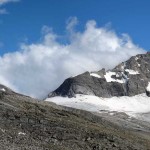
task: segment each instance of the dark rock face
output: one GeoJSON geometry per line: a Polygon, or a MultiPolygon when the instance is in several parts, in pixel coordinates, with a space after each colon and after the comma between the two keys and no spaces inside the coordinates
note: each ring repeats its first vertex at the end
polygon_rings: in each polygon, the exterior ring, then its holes
{"type": "Polygon", "coordinates": [[[73,78],[70,78],[64,81],[64,83],[57,89],[53,92],[48,95],[50,97],[52,97],[58,95],[63,96],[67,96],[72,97],[76,95],[74,94],[79,94],[94,95],[102,97],[108,97],[121,95],[121,96],[125,95],[124,88],[125,88],[123,84],[118,84],[117,82],[113,82],[107,83],[105,78],[101,78],[91,77],[89,72],[87,72],[85,73],[77,76],[73,78]]]}
{"type": "Polygon", "coordinates": [[[140,75],[133,75],[131,76],[130,77],[130,78],[127,83],[127,95],[129,96],[133,96],[138,94],[145,93],[146,92],[146,88],[148,81],[148,79],[142,80],[141,81],[142,76],[140,75]]]}
{"type": "Polygon", "coordinates": [[[92,72],[95,74],[101,77],[92,76],[91,73],[87,72],[84,73],[75,77],[70,78],[66,79],[62,85],[57,89],[49,94],[48,97],[59,96],[63,96],[74,97],[76,93],[77,94],[94,95],[101,97],[123,96],[132,96],[146,92],[146,88],[148,84],[149,81],[150,83],[150,54],[149,53],[145,54],[140,54],[136,56],[131,57],[130,59],[125,62],[123,62],[117,66],[113,69],[108,71],[105,71],[105,69],[103,69],[97,72],[92,72]],[[107,76],[106,76],[110,71],[113,74],[109,77],[113,80],[111,81],[107,81],[107,76]]]}
{"type": "Polygon", "coordinates": [[[150,91],[147,91],[146,89],[146,94],[149,98],[150,96],[150,91]]]}

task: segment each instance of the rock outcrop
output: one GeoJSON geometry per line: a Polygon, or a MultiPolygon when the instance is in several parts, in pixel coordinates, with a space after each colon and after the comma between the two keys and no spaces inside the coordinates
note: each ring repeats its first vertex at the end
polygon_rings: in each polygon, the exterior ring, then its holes
{"type": "Polygon", "coordinates": [[[74,97],[76,93],[77,94],[94,95],[101,97],[123,96],[132,96],[146,92],[146,86],[147,88],[149,81],[150,83],[150,53],[148,52],[145,54],[140,54],[132,57],[128,60],[125,62],[123,62],[114,68],[115,69],[105,71],[105,69],[95,72],[86,72],[77,76],[69,78],[64,81],[62,85],[54,91],[49,94],[48,97],[59,96],[63,96],[74,97]]]}

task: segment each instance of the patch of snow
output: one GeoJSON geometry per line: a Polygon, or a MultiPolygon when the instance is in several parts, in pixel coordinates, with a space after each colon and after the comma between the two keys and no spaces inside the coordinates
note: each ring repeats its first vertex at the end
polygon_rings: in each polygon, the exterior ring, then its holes
{"type": "Polygon", "coordinates": [[[140,65],[142,64],[138,64],[138,67],[142,66],[140,65]]]}
{"type": "Polygon", "coordinates": [[[97,78],[101,78],[101,76],[95,73],[90,73],[90,76],[93,76],[97,78]]]}
{"type": "Polygon", "coordinates": [[[140,74],[138,73],[140,72],[129,69],[125,69],[125,71],[132,75],[133,75],[140,74]]]}
{"type": "Polygon", "coordinates": [[[116,72],[113,72],[110,71],[106,72],[106,76],[105,74],[104,76],[107,82],[115,82],[124,83],[124,80],[115,79],[110,76],[115,75],[118,76],[118,74],[116,75],[116,72]]]}
{"type": "Polygon", "coordinates": [[[121,70],[123,71],[125,67],[124,64],[121,66],[121,70]]]}
{"type": "Polygon", "coordinates": [[[147,87],[146,90],[150,92],[150,82],[149,82],[147,87]]]}
{"type": "Polygon", "coordinates": [[[4,91],[6,91],[5,88],[1,88],[0,91],[6,92],[4,91]]]}
{"type": "Polygon", "coordinates": [[[140,58],[136,57],[135,56],[135,60],[138,60],[140,58]]]}
{"type": "Polygon", "coordinates": [[[19,131],[18,135],[26,135],[26,133],[20,132],[19,131]]]}
{"type": "Polygon", "coordinates": [[[48,101],[56,103],[56,104],[74,108],[81,109],[94,112],[99,112],[103,110],[107,111],[111,111],[124,112],[130,116],[132,117],[136,117],[140,115],[139,114],[150,112],[150,97],[147,97],[146,94],[142,94],[131,97],[125,96],[120,97],[104,98],[99,97],[90,95],[84,95],[78,94],[77,93],[76,98],[60,97],[59,96],[46,99],[46,101],[48,101]]]}
{"type": "Polygon", "coordinates": [[[115,114],[111,112],[112,113],[108,113],[112,116],[115,114]]]}

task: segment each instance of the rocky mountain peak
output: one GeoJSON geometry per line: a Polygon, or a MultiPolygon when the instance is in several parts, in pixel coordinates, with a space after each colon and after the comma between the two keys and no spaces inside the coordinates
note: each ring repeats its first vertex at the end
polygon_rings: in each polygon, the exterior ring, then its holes
{"type": "Polygon", "coordinates": [[[77,76],[66,79],[60,87],[54,91],[49,94],[48,97],[58,96],[64,96],[73,97],[77,94],[93,95],[101,97],[123,96],[132,96],[143,93],[148,93],[146,89],[147,89],[148,84],[150,81],[150,53],[148,52],[145,54],[139,54],[130,58],[130,59],[126,61],[121,63],[114,68],[106,71],[104,68],[98,71],[92,72],[86,72],[77,76]]]}

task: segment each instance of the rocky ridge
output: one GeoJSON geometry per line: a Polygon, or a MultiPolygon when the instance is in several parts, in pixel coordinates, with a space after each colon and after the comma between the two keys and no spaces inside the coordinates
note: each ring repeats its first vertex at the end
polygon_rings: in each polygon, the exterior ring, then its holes
{"type": "Polygon", "coordinates": [[[145,54],[139,54],[130,58],[130,59],[120,64],[113,69],[111,70],[107,70],[103,69],[99,71],[93,72],[86,72],[77,76],[68,78],[54,91],[50,93],[49,93],[48,97],[60,96],[64,96],[73,97],[77,94],[92,95],[98,96],[99,97],[103,97],[107,98],[115,96],[133,96],[138,94],[145,93],[145,91],[148,96],[150,95],[148,90],[147,89],[148,84],[150,81],[150,53],[148,52],[145,54]]]}

